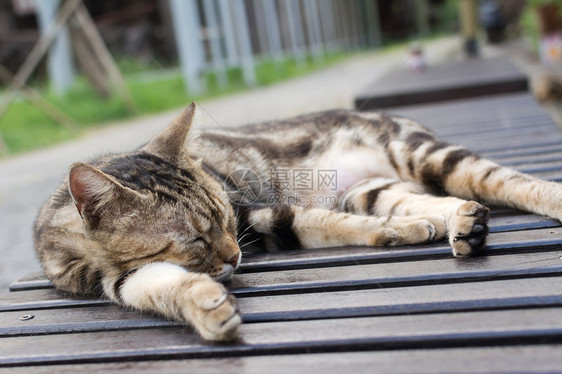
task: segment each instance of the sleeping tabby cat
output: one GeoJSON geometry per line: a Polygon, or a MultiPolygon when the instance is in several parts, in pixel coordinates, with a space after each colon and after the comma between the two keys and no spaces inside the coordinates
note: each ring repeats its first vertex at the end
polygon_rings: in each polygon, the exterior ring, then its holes
{"type": "Polygon", "coordinates": [[[82,295],[104,295],[120,304],[140,310],[151,311],[191,325],[207,340],[229,340],[234,338],[241,320],[235,301],[219,282],[228,279],[238,267],[241,259],[240,240],[256,241],[268,250],[351,245],[384,246],[425,243],[447,238],[455,256],[468,256],[483,248],[487,232],[488,209],[474,200],[509,206],[558,219],[562,219],[562,186],[556,183],[543,181],[500,166],[461,147],[437,141],[428,130],[407,119],[372,113],[333,111],[302,116],[294,119],[253,125],[226,132],[206,132],[194,137],[189,130],[197,107],[192,104],[163,131],[138,151],[101,157],[88,163],[77,163],[71,166],[68,176],[41,211],[35,225],[35,247],[46,274],[59,289],[82,295]]]}

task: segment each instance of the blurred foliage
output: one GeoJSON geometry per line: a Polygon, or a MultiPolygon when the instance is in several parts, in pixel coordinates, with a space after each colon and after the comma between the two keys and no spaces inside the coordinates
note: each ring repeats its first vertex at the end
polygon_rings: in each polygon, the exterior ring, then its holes
{"type": "Polygon", "coordinates": [[[522,15],[520,21],[523,33],[523,35],[529,39],[536,52],[538,48],[540,36],[540,29],[538,17],[536,11],[536,9],[538,6],[550,3],[557,3],[559,10],[562,9],[562,0],[527,0],[527,4],[525,10],[522,15]]]}
{"type": "Polygon", "coordinates": [[[530,6],[536,6],[551,3],[557,3],[560,5],[562,5],[562,0],[527,0],[527,4],[530,6]]]}
{"type": "MultiPolygon", "coordinates": [[[[62,111],[78,122],[78,128],[70,130],[56,123],[25,100],[18,100],[11,104],[4,116],[0,120],[0,132],[9,152],[13,154],[50,145],[74,138],[89,129],[111,121],[126,118],[131,116],[117,94],[104,100],[98,96],[84,77],[78,77],[72,88],[64,95],[58,96],[46,89],[39,89],[44,97],[62,111]]],[[[193,97],[188,91],[179,70],[168,70],[155,63],[149,65],[131,60],[118,59],[118,64],[123,72],[136,109],[140,115],[154,113],[184,106],[194,99],[203,100],[245,90],[241,68],[232,68],[227,71],[228,83],[226,87],[219,87],[214,73],[206,73],[207,93],[193,97]],[[146,72],[147,67],[154,69],[146,72]]],[[[318,62],[309,56],[304,59],[302,64],[297,64],[294,59],[272,60],[264,60],[257,63],[255,71],[258,86],[264,86],[299,76],[328,66],[349,56],[349,53],[336,52],[324,55],[318,62]]]]}
{"type": "Polygon", "coordinates": [[[458,19],[459,15],[458,4],[458,0],[444,0],[441,5],[437,6],[433,9],[434,26],[433,31],[440,32],[444,32],[457,31],[459,22],[458,19]]]}

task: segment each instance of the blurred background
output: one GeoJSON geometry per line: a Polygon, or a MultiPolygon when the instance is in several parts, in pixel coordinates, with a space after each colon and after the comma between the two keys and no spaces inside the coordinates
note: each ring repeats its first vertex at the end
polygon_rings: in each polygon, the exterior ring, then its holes
{"type": "Polygon", "coordinates": [[[47,145],[74,137],[83,128],[116,119],[178,107],[193,97],[201,99],[226,94],[249,87],[269,85],[339,61],[359,52],[385,49],[412,40],[425,40],[459,32],[464,14],[471,11],[462,9],[465,2],[474,3],[474,17],[481,13],[488,29],[481,27],[477,36],[496,43],[522,35],[523,25],[536,34],[531,7],[542,1],[506,0],[487,1],[459,0],[151,0],[86,0],[80,1],[42,0],[0,0],[0,97],[0,154],[12,154],[47,145]],[[19,72],[22,79],[50,104],[37,104],[10,94],[10,79],[19,72]],[[66,5],[70,13],[49,44],[50,27],[57,26],[56,13],[66,5]],[[30,60],[30,55],[42,35],[45,39],[41,54],[30,60]]]}
{"type": "Polygon", "coordinates": [[[143,144],[181,108],[194,99],[201,103],[214,125],[224,126],[336,107],[351,107],[353,96],[364,86],[417,60],[412,56],[423,56],[422,65],[410,64],[412,70],[435,63],[466,58],[484,58],[489,51],[516,48],[549,69],[557,68],[562,57],[559,10],[562,0],[170,0],[0,0],[0,254],[4,260],[0,267],[0,289],[32,270],[39,270],[33,251],[31,229],[36,212],[63,177],[69,164],[100,152],[124,150],[143,144]]]}

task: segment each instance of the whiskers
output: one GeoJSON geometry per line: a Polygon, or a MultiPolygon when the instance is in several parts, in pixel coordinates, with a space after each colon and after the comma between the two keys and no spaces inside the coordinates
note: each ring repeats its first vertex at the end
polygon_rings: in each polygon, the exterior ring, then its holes
{"type": "Polygon", "coordinates": [[[251,230],[253,226],[257,224],[258,223],[257,221],[252,224],[245,227],[243,231],[240,233],[238,238],[237,239],[237,244],[238,244],[241,251],[242,251],[242,249],[247,247],[257,242],[262,238],[258,236],[258,237],[246,243],[243,243],[244,239],[251,237],[256,233],[248,230],[251,230]]]}
{"type": "Polygon", "coordinates": [[[241,246],[239,246],[239,247],[242,252],[242,249],[250,245],[255,243],[261,239],[261,237],[259,237],[255,239],[254,240],[247,243],[245,243],[241,246]]]}

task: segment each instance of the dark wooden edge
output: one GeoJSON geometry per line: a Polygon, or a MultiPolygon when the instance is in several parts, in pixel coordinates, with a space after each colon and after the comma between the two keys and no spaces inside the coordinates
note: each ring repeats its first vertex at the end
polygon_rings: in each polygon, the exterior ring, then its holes
{"type": "MultiPolygon", "coordinates": [[[[490,373],[492,367],[495,373],[557,373],[562,365],[562,357],[554,356],[562,350],[562,346],[557,344],[545,344],[543,345],[524,345],[505,347],[483,347],[403,350],[369,352],[311,353],[260,357],[256,356],[239,357],[235,358],[158,360],[142,362],[117,362],[105,364],[54,365],[33,368],[33,372],[50,374],[62,372],[67,373],[130,373],[149,372],[172,373],[194,373],[203,374],[227,372],[262,373],[297,373],[318,374],[341,373],[456,373],[460,372],[483,373],[490,373]]],[[[1,371],[11,374],[27,373],[30,368],[12,369],[1,371]]]]}
{"type": "MultiPolygon", "coordinates": [[[[549,278],[562,276],[562,265],[509,270],[502,269],[496,270],[481,270],[450,273],[427,274],[407,276],[379,278],[371,277],[355,280],[344,280],[329,282],[312,282],[292,283],[234,288],[230,289],[230,293],[239,298],[286,295],[368,290],[372,290],[433,285],[462,284],[467,283],[536,278],[549,278]]],[[[22,302],[0,306],[0,312],[42,310],[40,309],[73,308],[113,305],[112,301],[89,298],[80,298],[72,299],[67,299],[22,302]]]]}
{"type": "MultiPolygon", "coordinates": [[[[282,270],[310,269],[319,267],[352,265],[369,264],[402,261],[422,261],[432,259],[437,259],[450,258],[451,252],[449,245],[444,244],[440,246],[412,249],[404,248],[391,252],[352,254],[347,254],[337,257],[293,259],[258,261],[251,263],[247,263],[245,267],[240,269],[241,272],[260,272],[282,270]]],[[[542,240],[525,242],[512,242],[488,245],[481,255],[487,256],[514,253],[530,253],[539,251],[542,252],[554,250],[558,250],[562,242],[556,239],[550,239],[546,238],[542,240]]]]}
{"type": "MultiPolygon", "coordinates": [[[[534,309],[558,307],[562,307],[562,295],[551,295],[547,296],[519,297],[492,299],[480,299],[456,301],[383,305],[368,307],[348,307],[276,312],[246,313],[242,315],[244,323],[257,323],[349,318],[390,316],[424,314],[453,313],[483,311],[496,311],[520,309],[534,309]]],[[[39,325],[15,327],[0,327],[0,338],[8,337],[46,335],[137,329],[177,327],[181,327],[181,324],[156,318],[145,318],[140,315],[138,319],[128,320],[97,321],[39,325]]]]}
{"type": "Polygon", "coordinates": [[[230,293],[238,297],[267,296],[301,293],[333,292],[371,289],[405,287],[448,284],[519,279],[533,277],[556,277],[562,275],[562,265],[545,268],[532,268],[528,269],[471,271],[439,274],[432,274],[412,276],[381,278],[371,278],[359,280],[324,282],[291,283],[230,289],[230,293]]]}
{"type": "Polygon", "coordinates": [[[489,229],[489,233],[494,233],[507,232],[528,230],[559,227],[562,226],[562,223],[556,220],[548,218],[542,218],[544,219],[534,222],[530,222],[526,221],[509,223],[505,223],[500,225],[491,223],[489,229]]]}
{"type": "MultiPolygon", "coordinates": [[[[421,246],[405,246],[388,250],[384,252],[360,254],[347,254],[343,256],[338,256],[338,251],[341,252],[342,248],[334,248],[333,256],[314,256],[304,259],[282,257],[278,260],[256,261],[259,255],[250,261],[241,265],[238,271],[240,273],[248,273],[285,270],[308,269],[331,266],[343,266],[400,261],[419,261],[443,258],[450,258],[450,248],[446,243],[421,246]]],[[[562,239],[547,238],[513,241],[496,244],[489,244],[484,251],[484,255],[496,255],[512,253],[512,249],[517,248],[518,253],[545,251],[555,249],[562,244],[562,239]]],[[[492,228],[490,233],[506,232],[524,229],[529,230],[561,227],[562,223],[549,219],[545,219],[531,223],[518,223],[499,225],[492,228]]],[[[17,281],[10,285],[10,291],[13,292],[53,288],[52,283],[46,279],[27,280],[17,281]]]]}
{"type": "Polygon", "coordinates": [[[562,342],[562,328],[548,329],[522,329],[512,331],[496,331],[430,334],[365,338],[357,339],[339,339],[331,340],[295,341],[279,343],[265,343],[246,345],[235,342],[231,344],[214,344],[185,347],[174,346],[150,349],[125,349],[116,351],[86,352],[78,354],[10,357],[0,360],[0,367],[10,367],[43,365],[138,361],[191,358],[189,359],[251,356],[280,355],[307,353],[327,353],[409,349],[482,347],[526,345],[533,344],[549,344],[562,342]]]}
{"type": "Polygon", "coordinates": [[[489,150],[484,153],[487,157],[502,158],[532,156],[542,154],[547,154],[559,152],[562,152],[562,146],[559,141],[554,144],[539,146],[530,144],[530,146],[525,148],[519,149],[517,151],[513,151],[513,149],[493,150],[489,150]]]}
{"type": "MultiPolygon", "coordinates": [[[[547,147],[560,146],[560,139],[554,140],[543,140],[531,142],[522,143],[517,145],[517,150],[514,154],[524,155],[525,149],[533,148],[534,149],[542,147],[547,147]]],[[[470,147],[471,150],[477,153],[482,154],[489,156],[499,153],[506,152],[513,152],[514,147],[512,143],[508,145],[504,146],[499,145],[492,148],[488,146],[484,147],[477,147],[479,146],[470,147]]]]}
{"type": "Polygon", "coordinates": [[[8,305],[0,306],[0,312],[21,311],[28,311],[46,309],[58,309],[71,307],[75,308],[97,306],[105,306],[114,305],[115,303],[110,300],[87,298],[75,298],[71,299],[47,300],[17,303],[8,305]]]}
{"type": "Polygon", "coordinates": [[[407,92],[382,93],[379,97],[375,94],[369,95],[369,93],[362,94],[355,99],[355,108],[360,111],[373,110],[377,110],[394,107],[405,106],[456,100],[477,97],[489,96],[528,90],[528,83],[526,77],[515,77],[492,82],[479,82],[476,80],[472,82],[467,82],[463,85],[440,87],[434,88],[412,89],[407,92]]]}

